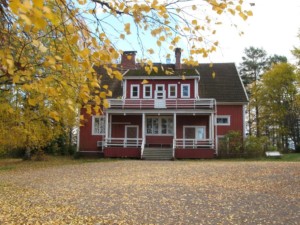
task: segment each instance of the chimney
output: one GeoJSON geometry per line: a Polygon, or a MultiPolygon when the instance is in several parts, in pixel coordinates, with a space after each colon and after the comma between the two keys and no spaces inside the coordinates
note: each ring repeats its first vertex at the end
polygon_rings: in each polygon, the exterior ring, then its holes
{"type": "Polygon", "coordinates": [[[135,51],[124,51],[122,55],[121,62],[121,67],[124,69],[134,69],[136,68],[135,61],[135,57],[137,52],[135,51]]]}
{"type": "Polygon", "coordinates": [[[181,48],[175,48],[175,58],[176,60],[175,65],[175,69],[181,69],[181,48]]]}

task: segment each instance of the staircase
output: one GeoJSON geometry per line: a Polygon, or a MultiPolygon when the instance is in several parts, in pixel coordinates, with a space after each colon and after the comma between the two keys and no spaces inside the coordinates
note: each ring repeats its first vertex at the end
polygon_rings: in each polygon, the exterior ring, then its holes
{"type": "Polygon", "coordinates": [[[142,159],[149,160],[171,160],[173,157],[173,150],[172,148],[168,148],[152,147],[146,147],[144,150],[143,154],[142,159]]]}

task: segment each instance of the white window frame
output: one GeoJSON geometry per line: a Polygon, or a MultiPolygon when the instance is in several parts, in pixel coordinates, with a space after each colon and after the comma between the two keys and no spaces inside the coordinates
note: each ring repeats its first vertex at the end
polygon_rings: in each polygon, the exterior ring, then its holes
{"type": "Polygon", "coordinates": [[[215,122],[217,126],[230,126],[231,124],[230,115],[217,115],[216,117],[216,121],[215,122]],[[223,118],[227,119],[227,123],[218,123],[218,119],[221,119],[219,118],[223,118]]]}
{"type": "Polygon", "coordinates": [[[168,87],[168,97],[171,98],[177,98],[177,84],[169,84],[168,87]],[[175,96],[172,96],[171,93],[171,87],[175,87],[175,96]]]}
{"type": "Polygon", "coordinates": [[[139,92],[140,88],[140,85],[138,85],[134,84],[136,85],[131,85],[130,96],[132,98],[139,98],[139,96],[140,90],[139,92]],[[136,86],[137,90],[137,96],[133,96],[133,90],[136,86]]]}
{"type": "MultiPolygon", "coordinates": [[[[149,119],[154,119],[154,118],[158,120],[158,133],[153,133],[153,126],[151,129],[152,133],[148,133],[148,129],[147,129],[146,130],[146,135],[154,135],[152,136],[158,135],[169,136],[174,134],[174,124],[173,117],[165,116],[167,117],[162,117],[150,116],[152,117],[147,117],[146,122],[149,119]],[[162,119],[166,119],[167,121],[166,133],[162,133],[162,119]],[[168,122],[170,118],[172,121],[172,127],[168,122]],[[170,129],[171,126],[172,129],[170,129]],[[171,133],[168,132],[170,131],[171,133]]],[[[146,124],[146,127],[148,128],[148,124],[146,124]]]]}
{"type": "Polygon", "coordinates": [[[191,92],[190,88],[190,84],[181,84],[181,98],[190,98],[190,90],[191,92]],[[186,96],[183,95],[183,91],[184,87],[187,87],[188,89],[188,95],[186,96]]]}
{"type": "Polygon", "coordinates": [[[195,130],[195,140],[205,140],[206,138],[206,126],[183,126],[183,136],[185,139],[185,129],[188,128],[194,128],[195,130]],[[197,129],[200,129],[198,128],[204,129],[204,135],[203,139],[198,139],[197,136],[197,129]]]}
{"type": "Polygon", "coordinates": [[[146,84],[148,85],[143,85],[143,98],[152,98],[152,85],[150,84],[146,84]],[[150,96],[146,96],[146,88],[149,87],[150,89],[150,96]]]}
{"type": "Polygon", "coordinates": [[[92,116],[92,135],[104,135],[105,133],[105,116],[92,116]],[[95,119],[100,119],[99,128],[98,130],[101,132],[96,132],[95,127],[96,129],[95,124],[95,119]],[[100,127],[101,125],[102,127],[102,128],[100,127]]]}

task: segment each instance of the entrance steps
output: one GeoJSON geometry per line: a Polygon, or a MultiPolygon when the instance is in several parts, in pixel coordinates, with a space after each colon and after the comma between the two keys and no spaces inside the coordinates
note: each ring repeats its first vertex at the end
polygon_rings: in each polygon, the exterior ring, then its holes
{"type": "Polygon", "coordinates": [[[168,148],[152,147],[146,147],[144,150],[143,154],[142,159],[149,160],[169,160],[173,159],[173,150],[172,148],[168,148]]]}

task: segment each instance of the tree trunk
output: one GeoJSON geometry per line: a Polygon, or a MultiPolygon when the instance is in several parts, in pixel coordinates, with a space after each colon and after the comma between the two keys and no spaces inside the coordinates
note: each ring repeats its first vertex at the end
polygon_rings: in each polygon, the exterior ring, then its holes
{"type": "Polygon", "coordinates": [[[23,160],[31,160],[31,151],[30,147],[26,146],[24,158],[23,156],[23,160]]]}

